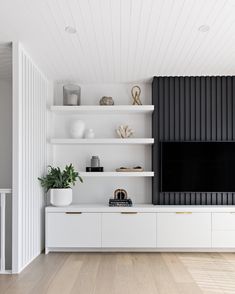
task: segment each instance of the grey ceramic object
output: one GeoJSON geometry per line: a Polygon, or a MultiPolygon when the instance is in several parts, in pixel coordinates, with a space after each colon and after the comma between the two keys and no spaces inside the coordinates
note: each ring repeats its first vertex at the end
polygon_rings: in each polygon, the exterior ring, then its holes
{"type": "Polygon", "coordinates": [[[91,167],[100,167],[100,160],[98,156],[92,156],[91,161],[91,167]]]}

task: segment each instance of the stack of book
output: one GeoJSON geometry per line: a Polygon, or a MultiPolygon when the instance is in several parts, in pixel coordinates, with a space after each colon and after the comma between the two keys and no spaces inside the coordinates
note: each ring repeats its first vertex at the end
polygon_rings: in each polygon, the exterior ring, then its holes
{"type": "Polygon", "coordinates": [[[112,207],[131,207],[133,204],[131,199],[109,199],[109,206],[112,207]]]}

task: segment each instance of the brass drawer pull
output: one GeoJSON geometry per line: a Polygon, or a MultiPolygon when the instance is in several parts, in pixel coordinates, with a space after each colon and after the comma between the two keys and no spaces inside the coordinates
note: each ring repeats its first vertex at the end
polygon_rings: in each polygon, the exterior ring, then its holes
{"type": "Polygon", "coordinates": [[[66,212],[64,213],[72,215],[77,214],[82,214],[82,212],[66,212]]]}
{"type": "Polygon", "coordinates": [[[192,212],[174,212],[177,214],[192,214],[192,212]]]}
{"type": "Polygon", "coordinates": [[[121,212],[121,214],[137,214],[137,212],[121,212]]]}

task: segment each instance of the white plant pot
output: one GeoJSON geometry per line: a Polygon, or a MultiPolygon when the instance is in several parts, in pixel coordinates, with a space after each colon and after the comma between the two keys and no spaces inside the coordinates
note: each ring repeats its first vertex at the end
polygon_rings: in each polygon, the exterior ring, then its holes
{"type": "Polygon", "coordinates": [[[50,192],[50,203],[54,206],[67,206],[71,204],[72,202],[72,189],[70,188],[67,188],[63,189],[51,189],[50,192]]]}

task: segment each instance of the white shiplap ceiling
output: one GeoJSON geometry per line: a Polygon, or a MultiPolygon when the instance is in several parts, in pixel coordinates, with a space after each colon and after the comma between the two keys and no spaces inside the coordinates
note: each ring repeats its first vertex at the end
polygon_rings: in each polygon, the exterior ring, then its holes
{"type": "Polygon", "coordinates": [[[12,78],[12,51],[11,44],[5,44],[0,43],[0,80],[8,80],[12,78]]]}
{"type": "Polygon", "coordinates": [[[235,75],[235,0],[0,0],[0,42],[6,42],[20,40],[43,71],[53,80],[75,80],[83,83],[130,82],[148,79],[155,75],[235,75]],[[64,29],[68,25],[76,27],[77,31],[75,35],[67,34],[64,29]],[[205,24],[210,25],[210,30],[205,33],[199,32],[198,27],[205,24]]]}

